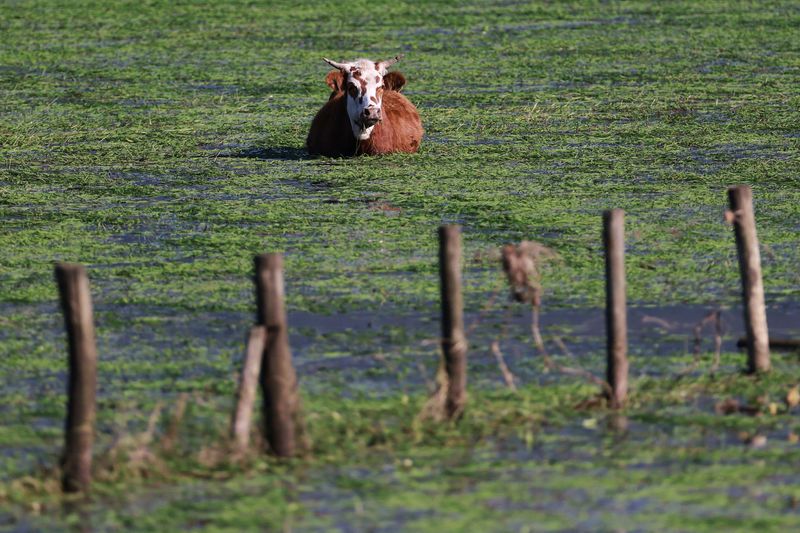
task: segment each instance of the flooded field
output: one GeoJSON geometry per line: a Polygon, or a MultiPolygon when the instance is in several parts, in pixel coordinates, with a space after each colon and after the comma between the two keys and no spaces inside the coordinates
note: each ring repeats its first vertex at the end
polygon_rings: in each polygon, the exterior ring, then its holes
{"type": "Polygon", "coordinates": [[[0,529],[5,530],[466,530],[795,530],[800,523],[800,488],[791,469],[800,459],[797,389],[800,379],[799,353],[773,350],[773,373],[745,377],[740,289],[733,234],[724,221],[727,187],[746,183],[753,188],[771,336],[800,339],[800,61],[796,45],[800,11],[794,2],[485,2],[215,3],[123,2],[101,7],[47,1],[0,4],[0,427],[0,529]],[[310,449],[295,461],[281,462],[257,452],[232,458],[224,444],[246,333],[254,320],[253,256],[284,251],[290,342],[303,396],[310,449]],[[311,118],[329,96],[322,57],[383,59],[400,54],[406,95],[419,110],[426,131],[419,154],[345,159],[310,158],[303,147],[311,118]],[[603,376],[605,355],[601,213],[610,208],[625,209],[631,369],[631,402],[619,413],[596,405],[597,386],[549,366],[531,340],[531,309],[509,302],[498,259],[502,244],[535,239],[555,253],[541,268],[544,346],[555,363],[603,376]],[[65,333],[52,272],[56,260],[86,264],[91,282],[100,357],[95,485],[89,502],[61,498],[55,470],[63,443],[66,379],[65,333]],[[436,230],[441,223],[463,227],[465,316],[469,340],[469,405],[459,424],[433,424],[419,417],[436,382],[440,329],[436,230]],[[714,323],[697,326],[716,310],[721,311],[719,365],[715,361],[714,323]]]}
{"type": "MultiPolygon", "coordinates": [[[[697,519],[733,527],[739,519],[750,525],[760,516],[787,525],[800,518],[796,497],[799,487],[771,457],[795,460],[800,426],[791,413],[771,417],[769,403],[779,403],[797,377],[800,352],[772,353],[783,385],[767,384],[768,399],[754,398],[752,390],[723,392],[744,368],[745,354],[735,346],[743,330],[740,307],[723,309],[722,364],[713,370],[713,327],[707,324],[698,338],[696,330],[711,308],[702,306],[630,307],[629,334],[634,405],[624,413],[575,409],[594,389],[579,378],[548,369],[530,338],[530,309],[511,305],[494,313],[468,313],[470,406],[480,421],[466,421],[469,444],[447,445],[449,437],[417,437],[417,445],[387,440],[343,461],[324,458],[330,451],[317,450],[318,461],[290,468],[256,462],[247,473],[224,472],[219,478],[146,483],[128,494],[102,493],[89,504],[60,507],[48,502],[44,516],[9,509],[1,516],[6,525],[22,530],[57,527],[78,520],[86,527],[159,529],[167,520],[171,527],[243,527],[242,517],[230,512],[242,506],[279,511],[266,522],[246,511],[244,525],[352,530],[430,527],[559,528],[653,527],[682,529],[697,519]],[[721,415],[720,405],[731,398],[755,406],[757,416],[743,422],[721,415]],[[505,421],[508,407],[476,406],[475,402],[496,404],[498,395],[505,402],[538,405],[518,422],[505,421]],[[520,393],[510,393],[490,346],[497,340],[520,393]],[[736,512],[719,511],[719,498],[736,506],[736,512]],[[496,429],[470,427],[474,424],[497,424],[496,429]]],[[[105,454],[121,436],[146,433],[151,409],[161,401],[170,407],[188,390],[195,402],[181,431],[186,433],[183,461],[196,455],[208,438],[216,443],[224,427],[252,313],[208,312],[186,317],[163,307],[98,308],[98,344],[101,355],[99,450],[105,454]]],[[[421,401],[434,389],[438,354],[439,317],[437,311],[407,313],[386,309],[325,314],[300,311],[289,312],[291,347],[312,426],[332,415],[342,431],[350,416],[364,417],[352,430],[366,424],[369,432],[339,438],[368,439],[375,427],[412,424],[421,401]],[[390,417],[358,412],[365,404],[392,412],[390,417]],[[352,411],[336,414],[350,402],[352,411]]],[[[17,372],[3,387],[7,436],[17,435],[0,446],[5,482],[51,468],[61,450],[65,370],[52,364],[17,372]]],[[[603,309],[545,309],[541,324],[547,349],[557,362],[603,375],[605,354],[603,309]]],[[[42,333],[34,341],[64,347],[60,313],[52,305],[29,309],[28,326],[42,333]]],[[[800,308],[790,303],[769,307],[770,332],[777,338],[800,338],[800,308]]],[[[2,343],[35,349],[29,330],[5,331],[2,343]]],[[[167,411],[157,438],[164,439],[170,424],[167,411]]]]}

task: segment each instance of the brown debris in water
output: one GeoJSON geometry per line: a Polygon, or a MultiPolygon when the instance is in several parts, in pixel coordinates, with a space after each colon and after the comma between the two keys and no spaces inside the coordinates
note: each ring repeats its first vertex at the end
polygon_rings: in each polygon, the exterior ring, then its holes
{"type": "MultiPolygon", "coordinates": [[[[540,354],[547,369],[570,375],[578,376],[601,387],[607,396],[611,388],[607,381],[597,377],[585,369],[558,364],[548,353],[544,343],[539,322],[541,310],[542,289],[541,284],[541,266],[550,261],[559,260],[560,256],[553,250],[535,241],[524,240],[516,245],[510,243],[503,246],[501,250],[502,266],[510,287],[512,300],[518,302],[531,304],[531,332],[535,348],[540,354]]],[[[595,399],[591,399],[577,408],[590,408],[594,405],[595,399]]],[[[562,342],[558,345],[567,355],[569,351],[562,342]]]]}
{"type": "Polygon", "coordinates": [[[504,273],[506,274],[511,291],[511,296],[515,301],[531,303],[538,306],[541,296],[541,266],[546,262],[560,257],[555,251],[535,241],[525,240],[516,245],[508,243],[501,248],[501,256],[504,273]]]}
{"type": "Polygon", "coordinates": [[[715,412],[720,415],[743,414],[751,416],[760,416],[761,412],[760,407],[741,403],[736,398],[728,398],[719,402],[715,406],[715,412]]]}

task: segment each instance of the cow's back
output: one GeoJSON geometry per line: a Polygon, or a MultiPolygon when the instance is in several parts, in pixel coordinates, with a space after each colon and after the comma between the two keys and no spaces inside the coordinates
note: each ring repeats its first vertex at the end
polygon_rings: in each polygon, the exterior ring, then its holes
{"type": "Polygon", "coordinates": [[[312,155],[337,156],[350,156],[356,153],[356,140],[353,134],[347,114],[345,98],[343,92],[332,96],[316,115],[312,121],[311,127],[306,140],[307,151],[312,155]]]}

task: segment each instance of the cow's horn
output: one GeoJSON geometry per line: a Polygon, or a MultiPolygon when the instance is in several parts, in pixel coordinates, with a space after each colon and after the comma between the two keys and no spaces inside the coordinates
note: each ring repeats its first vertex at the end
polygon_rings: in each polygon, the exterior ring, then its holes
{"type": "Polygon", "coordinates": [[[330,65],[340,70],[347,70],[349,64],[345,63],[339,63],[328,59],[323,57],[323,60],[330,65]]]}
{"type": "Polygon", "coordinates": [[[382,61],[380,62],[383,67],[388,69],[390,66],[400,61],[403,56],[403,54],[399,54],[396,56],[388,60],[382,61]]]}

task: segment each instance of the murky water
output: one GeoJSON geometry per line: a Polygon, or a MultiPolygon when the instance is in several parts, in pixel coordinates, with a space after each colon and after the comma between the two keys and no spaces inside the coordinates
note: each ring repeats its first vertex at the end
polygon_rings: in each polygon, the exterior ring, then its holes
{"type": "MultiPolygon", "coordinates": [[[[302,386],[310,390],[325,389],[327,380],[345,374],[350,389],[393,395],[396,386],[417,388],[431,377],[438,360],[439,310],[407,312],[388,307],[376,310],[329,314],[289,310],[290,342],[302,386]]],[[[105,374],[114,381],[110,367],[138,361],[154,363],[147,373],[148,378],[158,377],[158,365],[167,351],[172,363],[185,368],[174,379],[193,379],[205,373],[225,379],[237,367],[244,348],[245,335],[253,321],[252,313],[231,311],[188,313],[165,307],[128,305],[96,306],[101,385],[105,374]]],[[[489,387],[503,384],[490,345],[497,340],[510,369],[523,382],[543,379],[541,358],[533,345],[530,332],[531,310],[518,306],[489,313],[466,312],[472,386],[489,387]]],[[[695,329],[714,307],[712,306],[629,307],[629,351],[634,360],[630,371],[635,375],[664,373],[672,370],[665,362],[669,356],[695,353],[695,329]]],[[[603,369],[605,350],[605,321],[603,309],[542,309],[541,328],[549,354],[599,372],[603,369]]],[[[62,320],[56,304],[30,307],[3,305],[9,313],[28,315],[38,331],[36,339],[26,338],[28,331],[1,330],[0,339],[14,339],[24,344],[46,343],[57,355],[65,343],[62,320]]],[[[800,304],[780,303],[768,307],[768,322],[773,338],[800,338],[800,304]]],[[[55,367],[18,375],[8,388],[35,397],[38,388],[52,386],[52,378],[63,379],[63,371],[55,367]]],[[[744,333],[741,307],[721,309],[723,352],[737,351],[736,342],[744,333]]],[[[703,357],[709,357],[714,348],[712,323],[702,328],[699,348],[703,357]]],[[[128,383],[145,378],[128,373],[125,378],[128,383]]],[[[100,386],[104,394],[115,395],[113,387],[100,386]]]]}

